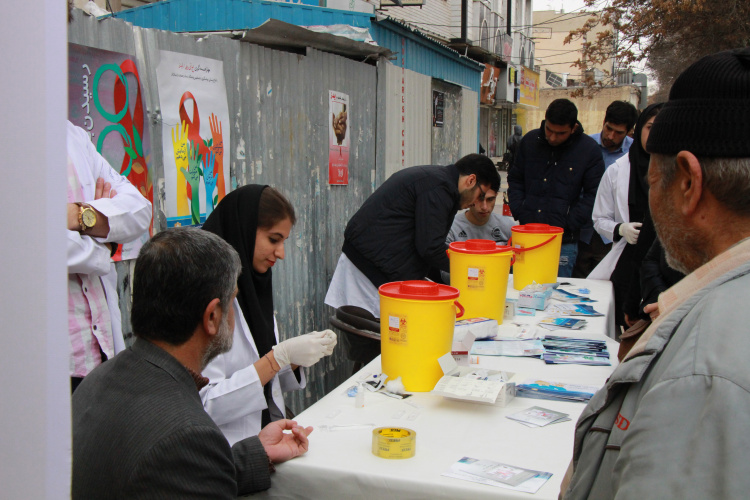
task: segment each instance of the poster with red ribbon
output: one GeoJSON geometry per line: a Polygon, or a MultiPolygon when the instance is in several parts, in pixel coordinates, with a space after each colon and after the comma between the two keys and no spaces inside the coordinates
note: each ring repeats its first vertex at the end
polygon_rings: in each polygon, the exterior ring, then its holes
{"type": "Polygon", "coordinates": [[[328,117],[329,127],[329,184],[334,185],[344,185],[348,184],[348,171],[350,140],[349,126],[348,122],[349,106],[349,95],[334,91],[329,91],[329,113],[328,117]]]}
{"type": "Polygon", "coordinates": [[[165,176],[165,199],[167,226],[171,227],[202,224],[229,190],[229,162],[231,149],[227,97],[222,61],[193,55],[164,51],[160,51],[160,58],[156,72],[162,122],[163,157],[165,176]]]}
{"type": "MultiPolygon", "coordinates": [[[[68,90],[69,118],[71,122],[87,131],[98,152],[107,160],[112,167],[126,177],[153,205],[153,176],[150,168],[151,160],[150,134],[144,114],[145,106],[143,99],[141,80],[134,56],[70,43],[69,48],[68,90]]],[[[143,244],[153,232],[153,220],[149,232],[132,242],[121,245],[113,260],[126,260],[136,258],[143,244]]]]}

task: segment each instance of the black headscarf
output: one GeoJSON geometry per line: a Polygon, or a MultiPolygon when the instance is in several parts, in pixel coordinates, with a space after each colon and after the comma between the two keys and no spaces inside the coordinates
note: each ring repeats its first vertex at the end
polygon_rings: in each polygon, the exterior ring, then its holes
{"type": "Polygon", "coordinates": [[[203,228],[221,237],[238,252],[243,267],[238,280],[238,301],[255,343],[259,356],[264,356],[276,343],[274,330],[272,276],[271,269],[260,275],[252,267],[255,245],[260,197],[265,185],[247,185],[238,188],[225,196],[204,223],[203,228]]]}
{"type": "Polygon", "coordinates": [[[634,140],[629,150],[630,174],[630,179],[628,195],[629,216],[631,222],[642,222],[650,213],[648,202],[648,194],[649,188],[647,178],[650,156],[646,151],[641,143],[641,133],[646,122],[657,113],[664,103],[657,103],[649,106],[641,113],[637,121],[634,131],[634,140]]]}

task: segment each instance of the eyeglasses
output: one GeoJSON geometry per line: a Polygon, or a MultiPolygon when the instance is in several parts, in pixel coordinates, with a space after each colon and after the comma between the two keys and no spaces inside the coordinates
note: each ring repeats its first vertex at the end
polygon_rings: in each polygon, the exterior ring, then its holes
{"type": "Polygon", "coordinates": [[[477,186],[480,191],[480,195],[479,199],[482,200],[486,197],[487,193],[487,191],[483,190],[480,184],[478,183],[477,182],[477,186]]]}

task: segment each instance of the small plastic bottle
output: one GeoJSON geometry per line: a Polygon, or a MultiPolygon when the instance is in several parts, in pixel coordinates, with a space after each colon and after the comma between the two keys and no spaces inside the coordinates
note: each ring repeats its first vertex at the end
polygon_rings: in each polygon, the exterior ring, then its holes
{"type": "Polygon", "coordinates": [[[355,408],[363,408],[365,405],[364,397],[365,398],[365,390],[364,384],[360,382],[357,388],[357,392],[355,398],[355,408]]]}

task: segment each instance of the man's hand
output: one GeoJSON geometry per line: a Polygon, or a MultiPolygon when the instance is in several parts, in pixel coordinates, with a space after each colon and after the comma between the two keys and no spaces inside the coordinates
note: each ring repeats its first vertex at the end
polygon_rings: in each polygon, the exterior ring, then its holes
{"type": "Polygon", "coordinates": [[[648,304],[643,307],[643,311],[650,316],[652,321],[655,321],[658,317],[660,313],[658,306],[658,302],[653,302],[655,303],[648,304]]]}
{"type": "Polygon", "coordinates": [[[628,222],[626,223],[622,223],[619,228],[619,234],[626,239],[627,243],[633,245],[637,243],[638,238],[642,224],[638,222],[628,222]]]}
{"type": "Polygon", "coordinates": [[[96,200],[104,198],[114,198],[116,194],[115,190],[111,189],[111,184],[100,177],[97,179],[95,187],[95,194],[94,199],[96,200]]]}
{"type": "MultiPolygon", "coordinates": [[[[105,237],[109,234],[109,227],[108,218],[96,209],[92,207],[96,213],[96,224],[92,228],[87,230],[85,234],[88,236],[105,237]]],[[[116,190],[111,189],[111,184],[101,177],[97,179],[95,186],[95,193],[94,200],[105,198],[113,198],[117,195],[116,190]]],[[[75,203],[67,203],[67,229],[73,231],[80,232],[80,225],[78,219],[78,215],[80,211],[80,207],[75,203]]]]}
{"type": "Polygon", "coordinates": [[[258,436],[262,444],[269,459],[275,464],[281,463],[306,453],[309,445],[308,436],[313,430],[313,426],[305,428],[299,425],[294,421],[284,419],[269,423],[259,432],[258,436]]]}

